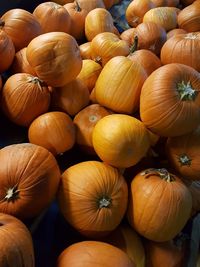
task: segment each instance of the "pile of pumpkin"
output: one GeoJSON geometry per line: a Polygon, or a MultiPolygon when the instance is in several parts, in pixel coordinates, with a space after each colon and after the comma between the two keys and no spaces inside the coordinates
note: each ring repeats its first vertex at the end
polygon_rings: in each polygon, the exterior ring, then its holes
{"type": "Polygon", "coordinates": [[[22,9],[11,9],[0,17],[0,71],[1,75],[0,106],[1,111],[9,121],[27,129],[27,143],[12,144],[4,147],[0,151],[0,266],[31,267],[35,266],[34,251],[31,233],[23,222],[28,218],[35,218],[48,208],[55,199],[63,216],[70,225],[86,239],[81,242],[77,242],[61,251],[56,264],[57,267],[79,266],[162,267],[183,266],[184,257],[186,252],[186,242],[181,234],[186,224],[200,211],[200,167],[199,163],[200,151],[200,32],[200,0],[133,0],[128,4],[125,15],[129,28],[119,32],[109,11],[112,6],[121,1],[105,0],[79,0],[75,1],[57,0],[39,4],[32,13],[22,9]],[[66,153],[74,152],[75,147],[81,162],[74,164],[68,161],[62,170],[57,159],[66,153]],[[86,155],[90,155],[90,160],[85,160],[86,155]],[[182,239],[181,245],[175,241],[182,239]]]}

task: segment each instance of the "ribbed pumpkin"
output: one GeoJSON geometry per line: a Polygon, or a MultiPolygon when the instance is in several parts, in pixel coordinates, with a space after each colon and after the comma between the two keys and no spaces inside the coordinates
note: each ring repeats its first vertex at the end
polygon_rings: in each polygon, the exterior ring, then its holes
{"type": "Polygon", "coordinates": [[[199,73],[200,69],[200,61],[198,60],[199,56],[200,42],[200,32],[194,32],[190,33],[182,34],[177,35],[172,38],[168,39],[162,47],[160,57],[163,64],[175,63],[179,63],[187,65],[192,67],[198,71],[199,73]]]}
{"type": "Polygon", "coordinates": [[[15,48],[11,38],[2,30],[0,30],[0,59],[1,57],[0,64],[0,73],[4,72],[4,71],[8,70],[12,63],[15,55],[15,48]]]}
{"type": "Polygon", "coordinates": [[[193,130],[199,125],[200,107],[200,97],[198,93],[200,89],[200,75],[197,71],[190,67],[182,64],[172,63],[161,67],[154,71],[146,80],[142,88],[140,98],[140,113],[141,119],[146,126],[148,128],[153,132],[161,136],[179,136],[188,133],[193,130]]]}
{"type": "Polygon", "coordinates": [[[96,82],[95,89],[95,93],[97,102],[102,105],[116,112],[121,113],[132,114],[138,109],[139,105],[139,101],[141,89],[144,82],[147,77],[147,75],[144,69],[139,63],[131,61],[132,60],[128,58],[123,56],[117,56],[109,60],[109,61],[104,67],[101,72],[96,82]]]}
{"type": "Polygon", "coordinates": [[[28,134],[29,142],[46,148],[55,155],[63,153],[68,150],[72,148],[75,142],[75,128],[71,118],[66,113],[62,112],[51,111],[41,115],[36,118],[31,124],[28,130],[28,134]]]}
{"type": "Polygon", "coordinates": [[[50,152],[44,148],[30,143],[22,143],[18,144],[13,144],[5,147],[0,150],[0,159],[1,163],[0,168],[0,212],[1,212],[13,215],[21,219],[32,218],[39,215],[43,210],[47,208],[54,199],[60,180],[60,171],[56,160],[50,152]]]}
{"type": "Polygon", "coordinates": [[[0,257],[0,266],[14,267],[34,267],[35,265],[33,242],[31,235],[28,229],[24,223],[13,216],[4,213],[0,213],[0,252],[1,250],[0,257]]]}
{"type": "Polygon", "coordinates": [[[42,29],[40,24],[34,16],[34,15],[26,10],[18,8],[14,8],[9,10],[3,14],[3,15],[0,19],[0,28],[7,33],[7,34],[12,40],[15,47],[16,52],[17,51],[27,46],[32,39],[41,34],[42,34],[42,29]]]}
{"type": "Polygon", "coordinates": [[[50,86],[62,86],[76,78],[80,71],[82,66],[82,60],[80,54],[80,50],[76,40],[70,35],[66,33],[62,32],[52,32],[43,34],[35,38],[28,44],[26,53],[27,59],[29,63],[36,73],[39,78],[45,82],[50,86]]]}
{"type": "Polygon", "coordinates": [[[174,29],[173,29],[169,31],[168,31],[167,35],[167,39],[168,39],[179,34],[186,34],[187,32],[185,30],[178,28],[174,29]]]}
{"type": "Polygon", "coordinates": [[[137,174],[132,180],[131,185],[129,202],[127,214],[130,225],[140,234],[150,240],[160,242],[168,241],[174,238],[183,228],[186,224],[190,216],[192,207],[192,197],[190,191],[182,181],[176,176],[170,173],[165,169],[155,169],[147,169],[137,174]]]}
{"type": "Polygon", "coordinates": [[[133,45],[135,37],[137,34],[136,28],[130,28],[125,30],[120,34],[120,38],[128,43],[129,47],[131,47],[133,45]]]}
{"type": "Polygon", "coordinates": [[[107,243],[98,241],[84,241],[75,243],[63,250],[61,254],[59,255],[56,267],[72,267],[70,266],[76,267],[85,266],[90,267],[94,267],[95,265],[99,267],[114,267],[112,266],[119,267],[137,267],[124,252],[116,247],[107,243]]]}
{"type": "Polygon", "coordinates": [[[84,161],[71,166],[63,172],[60,185],[58,192],[58,201],[61,212],[66,220],[77,230],[84,235],[91,238],[105,236],[116,228],[120,223],[125,213],[127,206],[128,189],[124,177],[120,174],[118,170],[104,163],[97,161],[84,161]]]}
{"type": "Polygon", "coordinates": [[[93,134],[92,138],[93,146],[97,154],[101,159],[111,165],[121,168],[126,168],[134,165],[142,159],[145,155],[150,146],[150,141],[148,133],[143,123],[137,119],[131,116],[123,114],[113,114],[106,116],[98,121],[93,130],[93,134]]]}
{"type": "Polygon", "coordinates": [[[23,126],[29,126],[32,121],[39,115],[44,113],[48,110],[50,103],[50,93],[48,87],[37,77],[31,75],[27,73],[17,73],[10,76],[5,83],[2,90],[1,101],[1,108],[6,116],[12,121],[17,124],[23,126]]]}

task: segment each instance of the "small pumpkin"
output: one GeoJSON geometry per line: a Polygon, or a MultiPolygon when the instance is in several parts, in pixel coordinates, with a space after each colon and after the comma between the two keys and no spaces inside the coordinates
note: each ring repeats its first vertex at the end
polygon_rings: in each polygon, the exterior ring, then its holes
{"type": "Polygon", "coordinates": [[[33,242],[31,235],[28,229],[24,223],[15,217],[11,215],[0,213],[0,252],[1,250],[0,257],[0,266],[5,266],[10,267],[14,266],[19,267],[21,266],[26,267],[34,267],[35,265],[33,242]]]}
{"type": "Polygon", "coordinates": [[[3,87],[1,95],[1,108],[5,115],[13,122],[21,126],[29,126],[32,121],[38,116],[43,113],[47,112],[50,104],[50,93],[48,88],[39,78],[27,73],[17,73],[10,76],[6,81],[3,87]]]}
{"type": "Polygon", "coordinates": [[[98,156],[105,162],[113,166],[120,168],[126,168],[134,165],[140,161],[145,155],[150,146],[150,139],[147,131],[143,123],[137,119],[131,116],[123,114],[111,114],[100,119],[95,126],[93,130],[92,138],[93,146],[98,156]]]}
{"type": "Polygon", "coordinates": [[[78,231],[85,236],[92,238],[95,238],[108,235],[112,231],[119,225],[123,217],[124,217],[127,206],[128,194],[127,184],[124,178],[117,169],[98,161],[84,161],[71,166],[65,170],[62,174],[60,186],[58,192],[58,202],[60,210],[66,220],[78,231]]]}
{"type": "Polygon", "coordinates": [[[151,168],[140,172],[133,178],[131,184],[130,195],[127,213],[129,223],[137,232],[146,238],[153,241],[160,242],[168,241],[172,239],[183,229],[190,217],[192,206],[192,197],[190,191],[182,181],[176,176],[170,173],[165,168],[157,169],[151,168]]]}
{"type": "Polygon", "coordinates": [[[0,150],[0,159],[1,163],[0,168],[0,212],[12,215],[21,219],[33,218],[38,215],[51,204],[55,197],[60,180],[60,170],[56,160],[50,152],[43,147],[28,143],[22,143],[18,144],[13,144],[5,147],[0,150]]]}

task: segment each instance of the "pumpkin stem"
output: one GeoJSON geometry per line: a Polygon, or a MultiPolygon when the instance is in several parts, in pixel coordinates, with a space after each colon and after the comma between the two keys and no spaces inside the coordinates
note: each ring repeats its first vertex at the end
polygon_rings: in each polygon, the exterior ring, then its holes
{"type": "Polygon", "coordinates": [[[169,173],[165,168],[155,169],[156,168],[152,168],[148,169],[142,172],[141,175],[145,175],[145,178],[147,178],[153,175],[157,175],[162,179],[168,182],[171,182],[175,180],[174,176],[169,173]]]}
{"type": "Polygon", "coordinates": [[[192,88],[190,81],[189,81],[186,83],[183,81],[177,84],[177,90],[180,96],[180,99],[183,100],[189,100],[194,101],[198,93],[198,91],[196,91],[196,90],[192,88]]]}
{"type": "Polygon", "coordinates": [[[106,197],[102,197],[99,201],[98,204],[100,205],[98,205],[100,209],[103,208],[108,208],[109,207],[111,203],[111,199],[106,197]]]}
{"type": "Polygon", "coordinates": [[[74,1],[76,6],[75,5],[75,9],[77,12],[81,12],[82,10],[78,2],[79,1],[74,0],[76,1],[74,1]]]}
{"type": "Polygon", "coordinates": [[[89,121],[92,122],[96,122],[97,120],[97,116],[95,115],[90,115],[89,117],[89,121]]]}
{"type": "Polygon", "coordinates": [[[137,34],[134,38],[134,40],[132,46],[130,48],[130,54],[134,53],[138,48],[138,37],[137,34]]]}
{"type": "Polygon", "coordinates": [[[99,56],[97,56],[97,57],[93,59],[96,63],[101,64],[102,64],[102,58],[99,56]]]}
{"type": "Polygon", "coordinates": [[[0,21],[0,27],[4,27],[5,25],[5,20],[4,22],[1,18],[0,21]]]}
{"type": "Polygon", "coordinates": [[[20,192],[17,188],[15,185],[14,187],[10,188],[9,187],[6,193],[6,197],[5,195],[4,200],[9,201],[7,202],[12,201],[16,200],[19,196],[19,192],[20,192]]]}
{"type": "Polygon", "coordinates": [[[189,166],[191,165],[191,161],[192,161],[186,154],[182,154],[182,155],[178,157],[179,162],[181,165],[182,166],[186,165],[189,166]]]}
{"type": "Polygon", "coordinates": [[[37,77],[30,77],[29,79],[28,77],[28,82],[37,84],[39,86],[40,90],[42,90],[42,86],[47,86],[47,84],[43,81],[41,80],[37,77]]]}

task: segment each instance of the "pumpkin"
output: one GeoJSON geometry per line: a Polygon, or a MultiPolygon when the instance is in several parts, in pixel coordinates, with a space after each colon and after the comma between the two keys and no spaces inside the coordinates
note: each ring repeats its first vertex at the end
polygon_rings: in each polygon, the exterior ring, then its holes
{"type": "Polygon", "coordinates": [[[65,8],[61,5],[58,4],[54,2],[44,2],[39,4],[38,4],[33,11],[33,14],[37,19],[42,27],[43,33],[60,31],[63,32],[69,33],[71,25],[71,19],[69,14],[65,8]]]}
{"type": "Polygon", "coordinates": [[[10,267],[14,266],[19,267],[23,266],[24,267],[35,267],[34,251],[32,238],[30,233],[28,229],[24,223],[18,219],[11,215],[0,213],[0,252],[1,250],[0,257],[0,266],[5,266],[10,267]]]}
{"type": "Polygon", "coordinates": [[[54,88],[51,95],[51,108],[54,110],[59,110],[65,112],[71,116],[75,116],[79,111],[88,105],[90,100],[89,97],[89,92],[87,87],[81,79],[77,78],[63,86],[54,88]]]}
{"type": "Polygon", "coordinates": [[[169,7],[179,7],[180,3],[180,0],[167,0],[166,6],[167,5],[169,7]]]}
{"type": "Polygon", "coordinates": [[[150,139],[147,131],[143,123],[137,119],[131,116],[123,114],[111,114],[100,119],[95,126],[93,130],[92,139],[94,149],[102,161],[106,162],[111,165],[120,168],[126,168],[134,165],[140,161],[145,155],[150,146],[150,139]]]}
{"type": "Polygon", "coordinates": [[[15,55],[15,48],[11,38],[2,30],[0,30],[0,59],[1,57],[0,66],[0,73],[2,73],[7,70],[8,70],[12,63],[15,55]]]}
{"type": "Polygon", "coordinates": [[[85,35],[88,41],[92,41],[93,38],[98,34],[104,32],[110,32],[115,33],[115,31],[113,19],[109,11],[103,8],[95,8],[88,13],[85,19],[85,35]]]}
{"type": "Polygon", "coordinates": [[[134,0],[129,3],[125,12],[125,17],[128,23],[131,27],[135,27],[141,23],[142,23],[143,19],[143,17],[147,11],[148,11],[151,9],[156,7],[154,3],[150,0],[134,0]]]}
{"type": "Polygon", "coordinates": [[[128,58],[123,56],[117,56],[109,60],[109,61],[103,68],[97,79],[95,86],[95,93],[97,102],[103,106],[112,110],[119,113],[133,114],[139,107],[139,101],[141,89],[144,82],[147,77],[147,75],[144,69],[139,63],[135,62],[128,58]],[[118,68],[115,67],[118,66],[118,68]]]}
{"type": "Polygon", "coordinates": [[[27,47],[26,55],[29,63],[36,73],[39,78],[45,82],[50,86],[57,87],[62,86],[75,79],[79,73],[81,69],[82,65],[82,60],[80,54],[80,50],[76,40],[70,35],[66,33],[62,32],[49,32],[41,35],[35,38],[31,41],[27,47]]]}
{"type": "Polygon", "coordinates": [[[82,59],[92,59],[91,48],[91,42],[85,42],[80,45],[79,46],[80,52],[82,59]]]}
{"type": "Polygon", "coordinates": [[[3,14],[3,15],[0,19],[0,27],[12,40],[15,47],[16,52],[21,49],[27,46],[32,39],[42,34],[42,29],[40,24],[34,16],[33,14],[23,9],[18,8],[14,8],[9,10],[3,14]]]}
{"type": "Polygon", "coordinates": [[[196,128],[193,132],[180,136],[168,138],[166,144],[166,150],[168,159],[173,168],[179,173],[179,175],[187,179],[196,180],[200,180],[200,171],[199,162],[200,152],[199,154],[200,148],[200,127],[196,128]]]}
{"type": "Polygon", "coordinates": [[[44,113],[48,110],[50,103],[50,93],[47,86],[37,77],[31,75],[27,73],[17,73],[10,76],[5,83],[2,90],[1,101],[1,108],[5,115],[13,122],[19,125],[24,126],[29,126],[32,121],[38,116],[43,113],[44,113]]]}
{"type": "Polygon", "coordinates": [[[137,34],[136,28],[130,28],[125,30],[120,34],[120,38],[128,43],[129,47],[131,47],[133,45],[135,37],[137,34]]]}
{"type": "Polygon", "coordinates": [[[26,53],[26,47],[25,47],[21,49],[20,49],[15,55],[10,69],[13,74],[18,73],[26,73],[30,74],[34,76],[36,76],[36,74],[32,67],[30,65],[28,61],[27,62],[26,53]]]}
{"type": "Polygon", "coordinates": [[[188,186],[190,193],[191,191],[192,199],[192,211],[191,216],[193,216],[197,214],[198,212],[199,214],[200,208],[200,197],[199,199],[200,193],[200,181],[193,181],[189,187],[188,186]]]}
{"type": "Polygon", "coordinates": [[[150,240],[160,242],[168,241],[174,238],[183,228],[189,219],[192,207],[192,197],[190,191],[182,181],[176,176],[170,173],[165,168],[159,169],[150,168],[140,172],[132,179],[130,191],[130,195],[127,213],[129,224],[140,234],[150,240]]]}
{"type": "Polygon", "coordinates": [[[155,6],[156,7],[163,7],[167,5],[167,1],[169,0],[151,0],[151,1],[155,6]]]}
{"type": "Polygon", "coordinates": [[[58,258],[56,267],[71,267],[69,266],[78,267],[83,266],[92,267],[96,266],[103,267],[113,267],[111,266],[120,267],[134,267],[136,266],[123,251],[116,247],[105,242],[95,241],[81,241],[83,242],[78,242],[71,245],[62,251],[58,258]]]}
{"type": "Polygon", "coordinates": [[[57,196],[58,196],[58,202],[60,210],[67,222],[69,223],[78,231],[83,235],[92,238],[94,238],[108,235],[112,231],[119,225],[123,217],[124,217],[127,206],[128,189],[124,178],[117,169],[98,161],[84,161],[71,166],[62,173],[61,181],[57,196]]]}
{"type": "Polygon", "coordinates": [[[121,0],[103,0],[103,2],[105,6],[106,9],[110,9],[113,5],[118,4],[120,4],[121,0]]]}
{"type": "Polygon", "coordinates": [[[82,8],[86,10],[88,11],[86,12],[89,12],[94,9],[97,8],[105,8],[104,1],[102,0],[89,0],[91,1],[85,0],[78,0],[78,3],[81,7],[82,8]]]}
{"type": "Polygon", "coordinates": [[[75,142],[75,129],[74,125],[70,116],[63,112],[56,111],[52,111],[41,115],[36,118],[30,125],[28,130],[28,134],[29,142],[46,148],[55,155],[64,153],[72,148],[75,142]]]}
{"type": "Polygon", "coordinates": [[[92,56],[94,60],[98,58],[103,66],[112,58],[116,56],[127,56],[129,53],[129,46],[126,41],[120,39],[116,34],[109,32],[98,33],[91,41],[91,46],[92,56]]]}
{"type": "Polygon", "coordinates": [[[168,39],[179,34],[186,34],[187,32],[185,30],[178,28],[174,29],[173,29],[167,32],[167,39],[168,39]]]}
{"type": "Polygon", "coordinates": [[[160,59],[163,64],[175,63],[179,63],[187,65],[192,67],[198,71],[199,73],[200,69],[200,61],[198,60],[199,56],[200,36],[200,32],[194,32],[190,33],[182,34],[177,35],[172,38],[168,39],[161,49],[160,59]]]}
{"type": "Polygon", "coordinates": [[[140,98],[140,115],[141,119],[148,129],[161,136],[171,137],[172,136],[179,136],[188,133],[196,128],[199,124],[200,109],[199,105],[200,101],[200,97],[198,93],[200,89],[200,76],[198,72],[192,68],[182,64],[172,63],[160,67],[148,76],[142,87],[140,98]]]}
{"type": "Polygon", "coordinates": [[[90,94],[90,102],[93,104],[97,104],[98,103],[96,99],[95,88],[93,88],[90,94]]]}
{"type": "Polygon", "coordinates": [[[92,139],[92,134],[94,127],[99,120],[105,116],[109,115],[111,112],[102,106],[98,104],[91,104],[86,107],[77,113],[73,120],[74,123],[76,128],[76,143],[85,151],[89,153],[95,154],[95,152],[93,148],[92,139]]]}
{"type": "Polygon", "coordinates": [[[60,180],[60,170],[56,160],[50,152],[43,147],[28,143],[21,143],[19,144],[13,144],[5,147],[0,150],[0,159],[1,163],[0,168],[0,212],[12,215],[21,219],[32,218],[36,217],[49,206],[54,199],[57,191],[60,180]]]}

